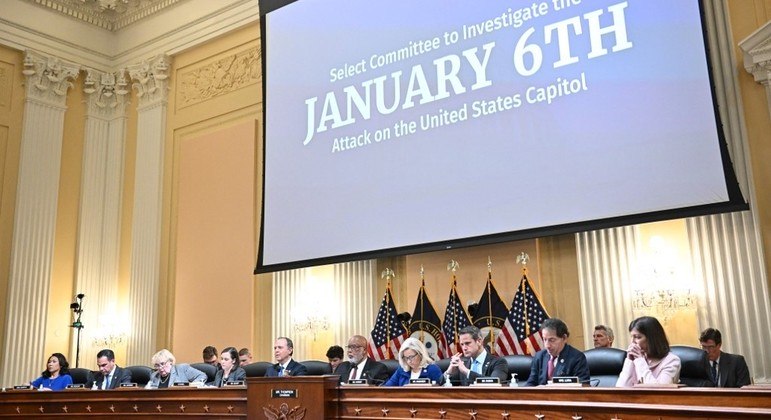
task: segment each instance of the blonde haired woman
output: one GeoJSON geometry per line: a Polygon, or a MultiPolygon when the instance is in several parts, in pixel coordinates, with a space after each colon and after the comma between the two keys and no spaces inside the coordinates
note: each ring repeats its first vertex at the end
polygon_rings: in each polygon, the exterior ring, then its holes
{"type": "Polygon", "coordinates": [[[401,368],[397,369],[383,386],[401,386],[409,384],[410,379],[425,378],[429,378],[432,383],[442,383],[443,377],[441,369],[433,363],[423,343],[416,338],[410,337],[405,340],[399,351],[398,360],[401,368]]]}
{"type": "Polygon", "coordinates": [[[171,352],[165,349],[162,349],[150,358],[156,371],[152,373],[146,388],[168,388],[179,382],[203,384],[207,378],[206,374],[194,368],[187,364],[175,364],[175,358],[171,352]]]}

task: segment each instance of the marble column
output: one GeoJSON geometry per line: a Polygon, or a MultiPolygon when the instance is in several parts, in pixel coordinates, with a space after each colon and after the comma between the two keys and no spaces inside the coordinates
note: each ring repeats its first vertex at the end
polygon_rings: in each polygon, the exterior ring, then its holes
{"type": "Polygon", "coordinates": [[[158,301],[160,277],[160,265],[164,162],[164,147],[169,83],[168,79],[170,58],[166,56],[159,56],[137,65],[129,66],[128,71],[138,98],[137,144],[132,229],[131,260],[131,282],[129,296],[130,321],[127,351],[127,365],[149,365],[151,356],[157,351],[156,341],[158,318],[158,301]]]}
{"type": "Polygon", "coordinates": [[[117,297],[124,162],[124,147],[126,127],[126,111],[128,88],[125,69],[114,73],[105,73],[86,68],[86,78],[84,82],[87,110],[85,125],[85,135],[76,263],[75,283],[76,291],[85,295],[89,310],[83,312],[82,321],[86,328],[82,330],[80,360],[81,366],[93,366],[98,351],[106,347],[114,347],[116,338],[125,332],[121,327],[125,326],[123,314],[118,313],[117,297]]]}
{"type": "Polygon", "coordinates": [[[26,77],[26,98],[24,111],[12,249],[10,265],[7,308],[8,317],[3,347],[2,386],[10,386],[29,381],[34,373],[40,371],[45,359],[44,349],[49,291],[51,281],[64,123],[67,93],[79,71],[79,66],[64,62],[56,58],[27,51],[25,55],[23,73],[26,77]]]}

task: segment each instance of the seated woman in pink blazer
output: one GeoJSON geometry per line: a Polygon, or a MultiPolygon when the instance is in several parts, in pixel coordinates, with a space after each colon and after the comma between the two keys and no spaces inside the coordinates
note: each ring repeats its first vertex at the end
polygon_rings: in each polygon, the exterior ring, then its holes
{"type": "Polygon", "coordinates": [[[623,368],[616,383],[616,387],[630,387],[636,384],[678,384],[681,365],[679,357],[672,353],[666,335],[662,326],[655,317],[644,316],[633,320],[629,327],[631,342],[627,350],[627,357],[624,362],[623,368]]]}

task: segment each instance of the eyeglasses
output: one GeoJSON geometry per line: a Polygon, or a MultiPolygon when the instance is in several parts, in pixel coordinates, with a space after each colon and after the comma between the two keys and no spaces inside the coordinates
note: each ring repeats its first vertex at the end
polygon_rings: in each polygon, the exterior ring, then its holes
{"type": "Polygon", "coordinates": [[[364,348],[364,346],[358,345],[348,345],[347,344],[346,349],[351,350],[359,349],[364,348]]]}
{"type": "Polygon", "coordinates": [[[714,345],[701,345],[702,350],[710,351],[716,348],[718,346],[714,345]]]}
{"type": "Polygon", "coordinates": [[[165,366],[166,364],[170,362],[170,360],[166,360],[166,361],[159,363],[154,364],[154,368],[156,369],[160,369],[160,368],[165,366]]]}
{"type": "Polygon", "coordinates": [[[415,354],[410,356],[404,355],[402,356],[403,360],[408,361],[406,362],[410,362],[413,360],[417,357],[419,357],[419,354],[415,354]]]}

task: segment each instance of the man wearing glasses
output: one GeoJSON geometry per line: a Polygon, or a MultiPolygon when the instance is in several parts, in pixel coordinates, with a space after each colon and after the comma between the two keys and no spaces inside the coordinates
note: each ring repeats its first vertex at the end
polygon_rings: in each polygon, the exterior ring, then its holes
{"type": "Polygon", "coordinates": [[[709,361],[710,375],[713,381],[717,387],[733,387],[738,388],[751,383],[748,367],[743,356],[726,353],[721,351],[722,341],[722,336],[719,330],[712,328],[708,328],[700,334],[699,340],[702,348],[706,353],[709,361]]]}
{"type": "Polygon", "coordinates": [[[365,379],[369,383],[380,385],[388,379],[387,367],[381,363],[370,359],[367,355],[367,348],[368,342],[366,338],[360,335],[354,335],[349,339],[347,348],[348,361],[342,363],[337,367],[336,374],[340,374],[340,383],[346,383],[350,380],[355,379],[365,379]]]}
{"type": "Polygon", "coordinates": [[[545,348],[537,353],[533,359],[530,375],[525,386],[545,385],[555,377],[565,376],[578,377],[581,383],[588,383],[590,379],[590,374],[584,353],[567,344],[569,333],[567,325],[561,320],[556,318],[549,318],[544,321],[541,327],[541,333],[545,348]]]}

